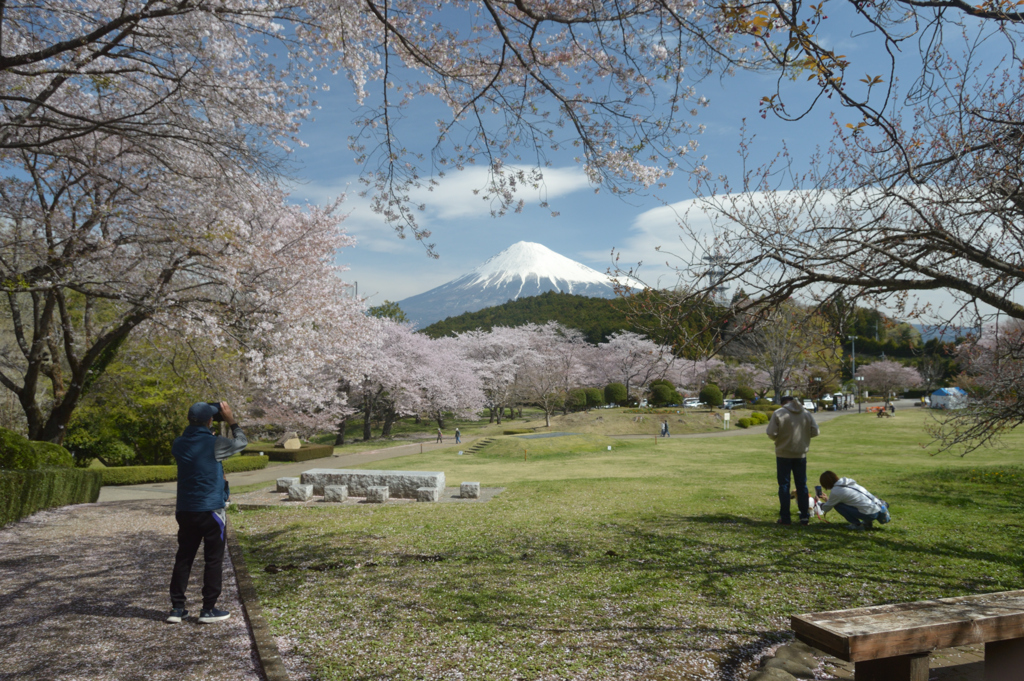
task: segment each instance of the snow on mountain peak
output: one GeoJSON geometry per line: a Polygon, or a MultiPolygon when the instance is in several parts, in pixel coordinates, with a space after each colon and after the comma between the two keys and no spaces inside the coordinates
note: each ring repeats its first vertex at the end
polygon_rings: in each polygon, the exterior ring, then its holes
{"type": "Polygon", "coordinates": [[[604,274],[555,252],[541,244],[522,241],[512,245],[503,251],[489,259],[462,278],[465,286],[498,287],[519,281],[520,288],[530,280],[539,281],[547,278],[560,289],[571,293],[575,284],[598,284],[610,287],[611,283],[608,275],[604,274]]]}

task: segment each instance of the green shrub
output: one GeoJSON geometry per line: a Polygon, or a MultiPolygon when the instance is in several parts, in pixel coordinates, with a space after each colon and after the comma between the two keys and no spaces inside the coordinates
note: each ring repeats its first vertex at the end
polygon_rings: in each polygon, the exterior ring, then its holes
{"type": "Polygon", "coordinates": [[[745,429],[750,427],[753,423],[751,418],[747,417],[742,417],[737,422],[737,426],[745,429]]]}
{"type": "MultiPolygon", "coordinates": [[[[157,465],[155,466],[133,466],[115,467],[100,469],[103,477],[103,484],[111,486],[175,481],[177,477],[177,465],[157,465]]],[[[269,458],[257,456],[234,456],[222,462],[225,473],[240,472],[263,469],[269,464],[269,458]]]]}
{"type": "Polygon", "coordinates": [[[100,471],[68,468],[53,468],[42,470],[0,470],[0,527],[42,510],[71,504],[94,503],[98,498],[102,481],[100,471]]]}
{"type": "Polygon", "coordinates": [[[734,394],[736,398],[742,399],[748,402],[753,402],[756,398],[756,393],[751,387],[741,386],[735,390],[734,394]]]}
{"type": "Polygon", "coordinates": [[[507,430],[503,430],[503,435],[513,435],[532,434],[534,431],[531,429],[509,429],[507,430]]]}
{"type": "Polygon", "coordinates": [[[599,388],[585,388],[586,400],[586,404],[588,408],[598,407],[604,403],[604,394],[599,388]]]}
{"type": "Polygon", "coordinates": [[[610,383],[605,387],[604,392],[605,402],[608,404],[615,404],[624,405],[628,399],[627,391],[625,385],[621,383],[610,383]]]}
{"type": "Polygon", "coordinates": [[[35,453],[29,441],[19,434],[9,430],[0,428],[0,468],[25,470],[35,468],[35,453]]]}
{"type": "Polygon", "coordinates": [[[661,383],[653,385],[650,391],[650,399],[651,403],[657,406],[661,406],[674,402],[673,398],[678,394],[671,385],[667,385],[661,383]]]}
{"type": "Polygon", "coordinates": [[[255,445],[251,445],[243,451],[247,458],[252,458],[254,454],[259,458],[266,458],[272,461],[279,461],[298,462],[327,457],[333,455],[334,449],[332,445],[321,445],[303,444],[300,449],[287,449],[255,445]],[[264,452],[265,457],[258,457],[259,452],[264,452]]]}
{"type": "Polygon", "coordinates": [[[62,446],[50,442],[34,441],[30,441],[30,444],[35,451],[37,463],[37,468],[74,468],[74,460],[70,452],[62,446]]]}
{"type": "Polygon", "coordinates": [[[700,401],[707,405],[715,407],[723,405],[724,398],[722,392],[717,385],[709,384],[703,387],[699,394],[700,401]]]}
{"type": "Polygon", "coordinates": [[[51,442],[30,441],[19,434],[6,429],[0,428],[0,468],[15,470],[30,470],[50,468],[73,468],[73,460],[71,454],[64,448],[51,442]]]}
{"type": "Polygon", "coordinates": [[[755,425],[759,425],[768,423],[770,419],[768,415],[763,412],[758,411],[754,411],[750,415],[751,422],[755,425]]]}

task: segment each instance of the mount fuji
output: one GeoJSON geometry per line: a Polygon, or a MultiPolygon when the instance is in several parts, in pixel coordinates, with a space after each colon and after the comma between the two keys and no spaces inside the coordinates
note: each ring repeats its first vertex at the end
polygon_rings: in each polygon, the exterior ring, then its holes
{"type": "Polygon", "coordinates": [[[559,254],[538,243],[518,242],[496,255],[466,274],[431,290],[402,300],[398,304],[409,319],[422,327],[451,316],[472,312],[520,298],[539,295],[548,291],[557,291],[590,297],[615,298],[614,285],[609,276],[559,254]]]}

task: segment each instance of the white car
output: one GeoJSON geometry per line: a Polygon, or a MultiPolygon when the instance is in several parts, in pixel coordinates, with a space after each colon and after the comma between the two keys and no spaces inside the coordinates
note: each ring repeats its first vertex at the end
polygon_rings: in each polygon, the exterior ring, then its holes
{"type": "Polygon", "coordinates": [[[728,399],[724,400],[723,405],[726,409],[731,409],[743,406],[746,402],[742,399],[735,398],[737,399],[728,399]]]}
{"type": "Polygon", "coordinates": [[[816,411],[816,407],[814,402],[810,400],[803,400],[803,407],[807,410],[812,412],[816,411]]]}
{"type": "Polygon", "coordinates": [[[698,398],[685,398],[683,402],[684,408],[697,408],[705,406],[698,398]]]}

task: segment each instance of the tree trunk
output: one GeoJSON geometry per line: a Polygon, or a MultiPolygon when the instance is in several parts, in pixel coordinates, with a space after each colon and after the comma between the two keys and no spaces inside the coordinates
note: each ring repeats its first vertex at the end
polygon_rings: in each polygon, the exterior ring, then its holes
{"type": "Polygon", "coordinates": [[[505,407],[500,405],[497,410],[497,425],[501,425],[502,423],[505,407]]]}
{"type": "Polygon", "coordinates": [[[397,419],[397,412],[395,409],[393,404],[390,404],[385,410],[382,428],[382,437],[390,437],[392,432],[393,426],[397,419]]]}
{"type": "Polygon", "coordinates": [[[550,427],[550,417],[551,411],[549,411],[546,407],[545,409],[545,425],[546,427],[550,427]]]}
{"type": "Polygon", "coordinates": [[[443,430],[445,426],[444,417],[443,413],[441,411],[437,411],[435,417],[436,421],[439,428],[443,430]]]}
{"type": "Polygon", "coordinates": [[[490,406],[489,411],[489,424],[493,424],[495,420],[495,408],[490,406]]]}
{"type": "Polygon", "coordinates": [[[336,435],[334,446],[343,446],[345,443],[345,438],[346,434],[345,431],[347,423],[347,417],[340,421],[336,435]]]}

